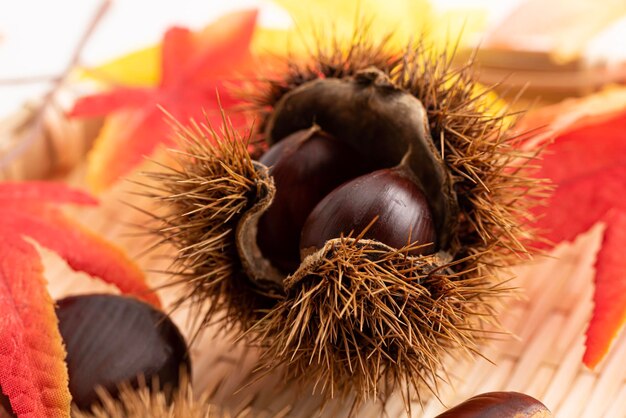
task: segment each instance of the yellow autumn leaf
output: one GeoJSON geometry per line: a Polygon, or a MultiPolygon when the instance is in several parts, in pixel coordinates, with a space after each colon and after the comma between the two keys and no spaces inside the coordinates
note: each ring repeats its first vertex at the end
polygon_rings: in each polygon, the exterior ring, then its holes
{"type": "Polygon", "coordinates": [[[89,78],[115,85],[122,85],[142,87],[148,87],[156,85],[161,78],[161,68],[160,64],[161,50],[161,44],[152,46],[135,51],[108,62],[102,65],[92,69],[83,69],[83,74],[89,78]]]}
{"type": "Polygon", "coordinates": [[[273,0],[287,11],[295,23],[295,32],[311,38],[306,40],[312,40],[316,33],[320,36],[333,36],[340,40],[349,40],[354,34],[355,26],[365,22],[371,24],[370,33],[375,39],[392,34],[392,44],[404,47],[409,40],[418,38],[427,30],[427,26],[431,20],[431,8],[428,0],[319,0],[312,2],[305,2],[297,0],[273,0]]]}

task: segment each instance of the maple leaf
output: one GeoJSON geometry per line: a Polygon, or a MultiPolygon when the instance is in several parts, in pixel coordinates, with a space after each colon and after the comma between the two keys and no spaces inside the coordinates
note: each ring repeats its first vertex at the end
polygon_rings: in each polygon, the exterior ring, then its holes
{"type": "Polygon", "coordinates": [[[159,299],[147,286],[141,271],[121,250],[66,217],[55,204],[96,205],[98,200],[85,193],[58,183],[36,182],[14,183],[0,183],[0,387],[9,400],[13,411],[20,417],[69,417],[71,398],[68,387],[68,373],[64,362],[65,354],[52,299],[47,292],[42,263],[36,249],[30,239],[58,253],[74,269],[88,273],[117,286],[122,292],[134,295],[159,307],[159,299]]]}
{"type": "Polygon", "coordinates": [[[47,292],[41,261],[35,248],[19,236],[10,234],[0,226],[0,303],[1,316],[0,327],[0,387],[3,393],[8,396],[12,410],[20,417],[69,417],[71,397],[68,386],[68,372],[64,363],[65,353],[54,308],[54,303],[47,292]]]}
{"type": "Polygon", "coordinates": [[[1,182],[0,187],[0,229],[6,234],[30,238],[64,258],[73,269],[85,272],[117,287],[124,293],[133,295],[158,307],[160,303],[157,295],[148,288],[142,271],[127,257],[123,251],[67,217],[57,208],[54,204],[71,204],[85,206],[94,206],[98,204],[97,200],[88,194],[60,183],[42,182],[1,182]]]}
{"type": "Polygon", "coordinates": [[[526,118],[521,129],[538,128],[545,124],[548,128],[533,140],[539,142],[552,139],[545,151],[537,177],[550,179],[554,183],[555,189],[546,206],[539,209],[537,225],[549,242],[555,244],[564,241],[570,241],[599,222],[605,223],[604,239],[596,259],[594,310],[586,332],[586,349],[582,362],[593,369],[608,352],[612,343],[626,322],[626,263],[622,253],[626,242],[626,89],[605,92],[585,99],[572,100],[541,110],[526,118]]]}
{"type": "MultiPolygon", "coordinates": [[[[202,120],[205,116],[209,122],[219,126],[221,118],[218,105],[217,90],[221,106],[226,109],[238,103],[237,99],[227,93],[226,84],[235,82],[235,73],[243,74],[252,62],[249,47],[255,27],[257,11],[253,10],[226,15],[199,33],[176,27],[166,31],[161,46],[161,69],[159,84],[153,87],[120,87],[107,92],[78,99],[70,113],[71,116],[108,116],[89,156],[88,181],[93,190],[103,190],[141,163],[146,155],[151,155],[159,144],[172,144],[173,138],[171,126],[166,122],[161,106],[177,120],[185,122],[191,119],[202,120]]],[[[236,125],[243,120],[235,118],[236,125]]]]}

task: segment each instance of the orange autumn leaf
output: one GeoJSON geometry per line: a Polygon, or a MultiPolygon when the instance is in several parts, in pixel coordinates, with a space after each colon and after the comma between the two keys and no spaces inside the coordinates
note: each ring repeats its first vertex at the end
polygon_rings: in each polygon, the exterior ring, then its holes
{"type": "Polygon", "coordinates": [[[617,335],[626,323],[626,266],[623,255],[623,249],[626,245],[626,133],[626,90],[616,90],[546,108],[526,118],[523,129],[536,128],[547,125],[546,131],[535,138],[540,141],[552,138],[541,161],[537,177],[551,179],[556,189],[545,207],[539,209],[537,225],[551,243],[570,241],[600,221],[606,225],[603,242],[596,261],[594,300],[594,309],[586,334],[586,350],[582,361],[592,369],[604,358],[617,335]]]}
{"type": "Polygon", "coordinates": [[[19,232],[23,235],[33,239],[41,245],[59,254],[68,264],[72,269],[85,272],[115,286],[123,293],[133,295],[158,307],[160,303],[156,294],[147,287],[142,271],[126,257],[123,251],[77,223],[69,219],[57,210],[49,209],[32,209],[25,213],[21,211],[9,209],[0,209],[0,224],[19,232]]]}
{"type": "Polygon", "coordinates": [[[41,245],[54,251],[64,258],[73,269],[88,273],[116,286],[124,293],[133,295],[156,306],[161,306],[158,297],[147,286],[143,273],[120,249],[89,231],[77,223],[70,220],[50,203],[71,203],[77,205],[95,205],[98,201],[88,194],[59,183],[41,182],[0,182],[0,228],[17,236],[25,236],[33,239],[41,245]]]}
{"type": "Polygon", "coordinates": [[[191,119],[200,120],[206,116],[209,122],[219,125],[221,117],[218,104],[218,90],[220,104],[226,109],[238,104],[237,100],[228,94],[226,85],[237,81],[239,76],[250,68],[251,58],[249,47],[256,23],[257,11],[251,10],[225,16],[198,34],[183,28],[171,28],[164,36],[161,48],[161,67],[159,84],[154,87],[120,87],[111,91],[82,98],[77,101],[70,114],[76,117],[85,116],[108,115],[107,120],[89,156],[88,180],[93,190],[103,190],[128,173],[144,160],[145,156],[151,155],[159,144],[171,145],[173,141],[172,129],[164,117],[161,107],[178,120],[184,122],[191,119]]]}
{"type": "Polygon", "coordinates": [[[35,248],[19,236],[0,226],[0,339],[0,387],[9,400],[12,408],[18,417],[69,417],[71,397],[68,386],[68,372],[64,362],[65,353],[52,300],[46,289],[46,284],[43,274],[43,267],[35,248]]]}

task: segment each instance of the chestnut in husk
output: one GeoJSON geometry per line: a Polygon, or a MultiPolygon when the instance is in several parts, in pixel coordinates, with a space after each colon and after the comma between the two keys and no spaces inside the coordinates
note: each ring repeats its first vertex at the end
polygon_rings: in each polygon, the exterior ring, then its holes
{"type": "Polygon", "coordinates": [[[310,212],[320,200],[338,185],[363,173],[364,169],[354,150],[348,145],[322,132],[317,126],[308,129],[295,132],[272,147],[258,161],[269,167],[269,175],[273,178],[276,191],[272,203],[259,219],[257,239],[260,250],[275,266],[286,273],[290,273],[296,270],[300,263],[299,248],[300,234],[305,221],[310,212]]]}
{"type": "Polygon", "coordinates": [[[439,415],[435,418],[550,418],[552,415],[546,406],[536,399],[528,395],[517,392],[488,392],[472,397],[458,405],[439,415]]]}
{"type": "Polygon", "coordinates": [[[385,42],[379,44],[361,35],[344,50],[339,42],[323,49],[311,60],[287,62],[284,73],[277,72],[243,95],[259,118],[261,128],[249,136],[262,138],[270,150],[256,162],[249,153],[249,138],[243,138],[227,122],[221,131],[199,125],[178,131],[184,149],[169,173],[155,173],[153,192],[160,205],[155,217],[163,221],[157,232],[165,243],[177,248],[173,267],[185,284],[186,295],[204,315],[198,322],[206,326],[220,314],[231,325],[236,324],[251,341],[263,347],[266,370],[283,364],[290,377],[313,382],[326,396],[353,396],[356,403],[372,397],[384,398],[400,387],[403,393],[436,391],[445,355],[455,349],[476,354],[506,289],[500,285],[496,268],[512,265],[528,253],[523,243],[531,236],[523,227],[530,206],[537,204],[544,187],[523,174],[533,154],[525,154],[515,143],[521,137],[507,134],[508,114],[491,111],[469,68],[453,68],[448,58],[431,55],[423,45],[403,51],[389,50],[385,42]],[[303,140],[313,126],[324,134],[313,140],[303,140]],[[298,213],[296,219],[283,213],[298,213]]]}
{"type": "Polygon", "coordinates": [[[191,373],[189,355],[185,341],[178,329],[166,314],[143,302],[129,297],[103,294],[94,294],[69,297],[59,300],[56,311],[59,322],[59,329],[66,347],[67,355],[66,359],[69,376],[69,388],[75,404],[80,409],[88,409],[99,399],[96,391],[96,387],[102,387],[115,397],[122,382],[137,386],[141,375],[150,386],[155,378],[160,388],[177,388],[182,373],[191,373]]]}
{"type": "Polygon", "coordinates": [[[396,248],[417,244],[416,249],[410,253],[415,255],[433,253],[436,237],[431,213],[426,197],[411,172],[404,165],[391,169],[383,169],[361,176],[338,187],[325,197],[314,209],[308,217],[302,231],[300,246],[303,255],[311,254],[321,249],[328,240],[352,233],[363,231],[373,220],[373,225],[364,233],[364,238],[371,239],[396,248]]]}

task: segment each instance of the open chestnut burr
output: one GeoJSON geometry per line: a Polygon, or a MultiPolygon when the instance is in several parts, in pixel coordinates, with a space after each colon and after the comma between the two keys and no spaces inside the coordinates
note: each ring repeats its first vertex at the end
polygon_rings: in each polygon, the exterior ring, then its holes
{"type": "Polygon", "coordinates": [[[454,350],[475,355],[493,323],[499,300],[509,291],[497,276],[497,268],[510,265],[528,254],[523,242],[531,235],[523,228],[529,208],[543,187],[523,174],[531,158],[517,146],[518,137],[506,131],[512,121],[507,113],[490,110],[487,91],[474,84],[471,66],[452,69],[449,57],[433,55],[422,45],[408,47],[403,53],[369,41],[366,37],[355,37],[356,41],[346,49],[336,46],[304,62],[290,61],[283,72],[277,72],[241,93],[260,121],[258,133],[269,148],[266,154],[251,155],[249,138],[241,138],[224,117],[224,129],[197,125],[178,128],[183,152],[168,172],[152,173],[154,196],[166,210],[154,214],[161,223],[153,231],[177,249],[173,267],[187,287],[181,302],[192,301],[203,325],[218,315],[245,333],[248,340],[263,347],[267,370],[283,364],[289,377],[312,382],[327,397],[354,395],[357,402],[374,397],[382,399],[401,388],[408,407],[411,396],[434,391],[442,375],[443,355],[454,350]]]}

